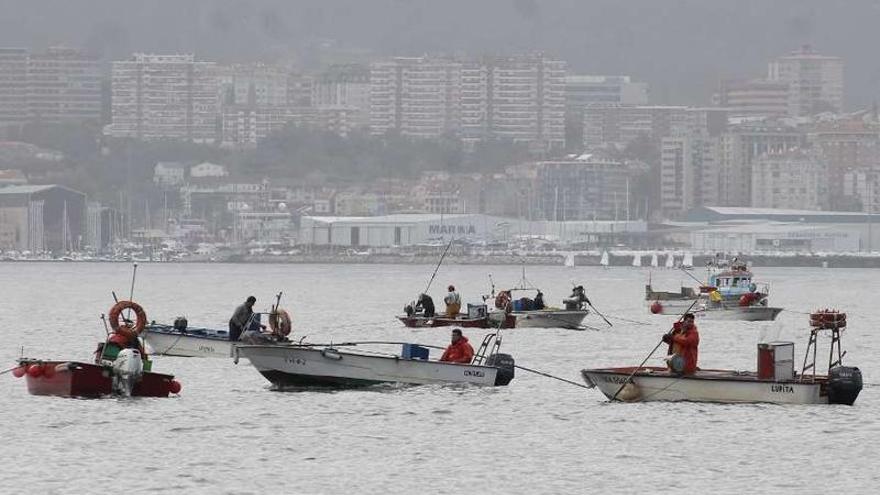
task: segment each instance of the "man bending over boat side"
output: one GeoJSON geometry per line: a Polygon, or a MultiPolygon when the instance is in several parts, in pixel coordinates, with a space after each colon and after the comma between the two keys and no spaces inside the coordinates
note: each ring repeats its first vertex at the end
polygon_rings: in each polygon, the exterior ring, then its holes
{"type": "Polygon", "coordinates": [[[467,338],[462,335],[462,331],[456,328],[452,330],[451,343],[446,349],[440,360],[441,361],[466,364],[470,364],[474,355],[474,351],[467,338]]]}
{"type": "Polygon", "coordinates": [[[253,307],[256,301],[255,296],[249,296],[243,305],[238,306],[229,321],[229,340],[234,341],[238,341],[241,335],[246,329],[245,327],[251,319],[253,312],[253,307]]]}
{"type": "Polygon", "coordinates": [[[687,313],[681,322],[675,322],[672,332],[663,335],[662,341],[669,344],[668,355],[667,361],[671,371],[687,375],[697,372],[698,350],[700,339],[698,330],[695,324],[695,319],[693,313],[687,313]],[[678,356],[684,363],[677,363],[678,356]]]}

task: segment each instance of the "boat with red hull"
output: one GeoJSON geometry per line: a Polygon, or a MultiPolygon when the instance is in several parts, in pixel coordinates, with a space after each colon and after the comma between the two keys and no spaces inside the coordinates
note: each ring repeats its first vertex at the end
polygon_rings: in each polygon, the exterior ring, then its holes
{"type": "MultiPolygon", "coordinates": [[[[114,394],[112,366],[73,361],[42,361],[23,359],[18,363],[25,375],[29,394],[35,395],[46,395],[68,397],[98,397],[114,394]]],[[[180,386],[171,375],[149,372],[143,372],[141,378],[132,386],[131,397],[165,397],[180,391],[180,386]]]]}
{"type": "Polygon", "coordinates": [[[152,372],[152,363],[145,352],[141,334],[146,324],[146,314],[141,306],[131,301],[118,301],[109,312],[111,331],[105,341],[99,344],[94,361],[90,362],[20,358],[16,367],[11,370],[15,377],[25,377],[29,394],[68,397],[98,397],[114,395],[128,397],[167,397],[180,392],[181,384],[171,375],[152,372]],[[131,322],[122,312],[134,313],[136,320],[131,322]]]}

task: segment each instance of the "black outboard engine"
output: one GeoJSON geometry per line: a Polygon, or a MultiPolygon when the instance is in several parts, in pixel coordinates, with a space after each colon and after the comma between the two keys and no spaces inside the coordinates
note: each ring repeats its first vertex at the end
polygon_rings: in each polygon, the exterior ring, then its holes
{"type": "Polygon", "coordinates": [[[510,354],[498,353],[490,355],[486,361],[485,365],[498,368],[494,385],[499,386],[506,386],[512,381],[515,375],[515,360],[510,354]]]}
{"type": "Polygon", "coordinates": [[[837,366],[829,370],[828,377],[828,398],[830,404],[840,404],[851,405],[854,403],[863,387],[863,381],[861,372],[858,367],[853,367],[837,366]]]}
{"type": "Polygon", "coordinates": [[[181,333],[185,333],[186,329],[187,329],[188,323],[187,319],[183,316],[178,316],[173,323],[173,328],[181,333]]]}

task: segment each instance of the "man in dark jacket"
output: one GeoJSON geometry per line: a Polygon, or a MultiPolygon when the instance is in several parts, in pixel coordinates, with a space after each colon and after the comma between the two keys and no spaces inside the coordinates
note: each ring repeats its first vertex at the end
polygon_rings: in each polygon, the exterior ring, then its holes
{"type": "Polygon", "coordinates": [[[423,316],[427,318],[433,318],[435,315],[435,307],[432,298],[424,293],[420,295],[416,305],[416,309],[417,313],[420,308],[423,309],[423,316]]]}
{"type": "Polygon", "coordinates": [[[235,312],[229,321],[229,340],[234,341],[238,341],[242,333],[249,328],[245,328],[251,320],[253,313],[253,307],[256,301],[255,296],[249,296],[245,302],[245,303],[236,308],[235,312]]]}

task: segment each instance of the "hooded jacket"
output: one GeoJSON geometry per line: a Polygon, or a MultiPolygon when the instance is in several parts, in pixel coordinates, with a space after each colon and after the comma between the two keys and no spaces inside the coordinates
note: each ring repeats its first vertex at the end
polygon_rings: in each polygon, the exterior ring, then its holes
{"type": "Polygon", "coordinates": [[[440,359],[442,361],[469,364],[472,360],[474,355],[474,351],[467,338],[462,336],[458,341],[449,345],[440,359]]]}

